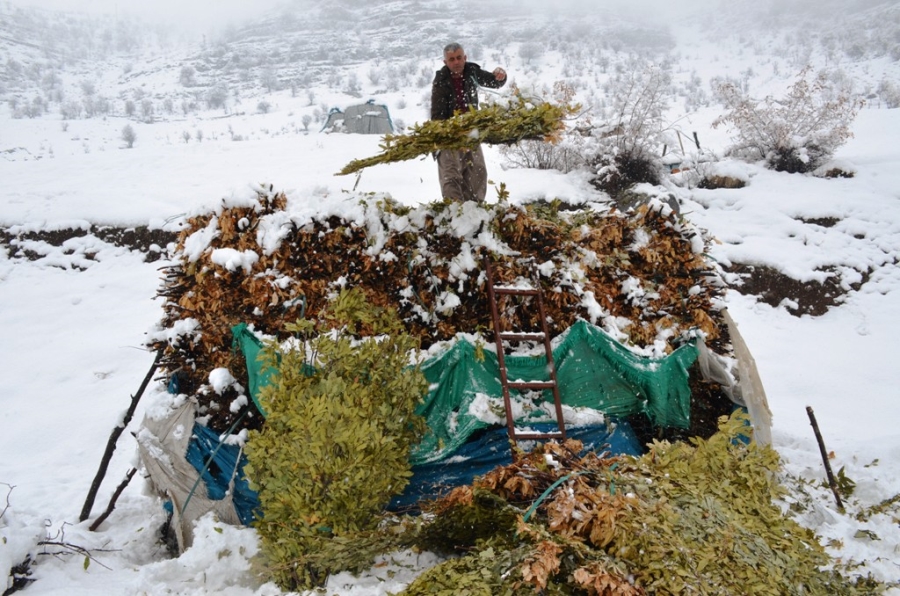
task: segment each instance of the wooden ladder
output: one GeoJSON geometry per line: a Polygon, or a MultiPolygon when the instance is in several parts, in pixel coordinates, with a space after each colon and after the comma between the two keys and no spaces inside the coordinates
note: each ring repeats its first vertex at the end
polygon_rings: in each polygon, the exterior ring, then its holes
{"type": "Polygon", "coordinates": [[[509,439],[514,446],[518,440],[559,439],[565,441],[566,435],[555,365],[553,357],[540,284],[533,274],[531,287],[494,286],[493,267],[489,255],[484,260],[488,295],[491,311],[503,397],[504,401],[509,439]],[[549,432],[521,432],[516,429],[511,407],[510,389],[523,390],[531,389],[551,390],[553,395],[558,430],[549,432]],[[506,349],[506,342],[521,342],[524,341],[543,341],[550,378],[550,381],[510,381],[505,363],[506,349]],[[541,332],[505,332],[501,330],[498,298],[504,295],[512,296],[535,297],[540,316],[541,332]]]}

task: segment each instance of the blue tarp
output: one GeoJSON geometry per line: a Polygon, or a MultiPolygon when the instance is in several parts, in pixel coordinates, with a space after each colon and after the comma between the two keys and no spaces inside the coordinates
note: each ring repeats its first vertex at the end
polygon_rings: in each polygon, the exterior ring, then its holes
{"type": "MultiPolygon", "coordinates": [[[[483,475],[498,466],[508,465],[512,462],[506,427],[488,429],[459,448],[452,457],[436,462],[412,466],[413,476],[403,493],[392,500],[386,509],[397,512],[416,512],[418,501],[439,498],[454,487],[471,484],[475,477],[483,475]]],[[[210,500],[224,497],[235,470],[234,505],[241,521],[249,526],[259,509],[258,496],[249,486],[243,474],[246,458],[237,446],[220,443],[218,434],[204,426],[195,423],[186,458],[203,477],[210,500]]],[[[614,455],[641,455],[642,449],[630,426],[624,420],[608,424],[567,428],[567,437],[583,441],[585,451],[608,452],[614,455]]],[[[555,424],[536,424],[531,427],[540,432],[556,430],[555,424]]]]}
{"type": "MultiPolygon", "coordinates": [[[[485,474],[499,466],[509,465],[512,461],[507,429],[503,427],[494,427],[473,438],[456,450],[452,457],[440,461],[413,466],[413,476],[404,492],[392,500],[388,507],[389,511],[401,511],[414,510],[418,501],[437,498],[456,486],[471,484],[474,478],[485,474]]],[[[643,449],[628,422],[621,421],[608,424],[566,428],[566,437],[582,441],[585,452],[592,451],[600,453],[607,451],[612,455],[640,455],[643,449]]],[[[540,432],[557,431],[554,423],[533,424],[531,428],[540,432]]]]}
{"type": "Polygon", "coordinates": [[[235,482],[233,497],[234,506],[239,518],[244,524],[249,525],[255,517],[255,512],[259,507],[258,494],[250,489],[248,482],[243,473],[243,467],[248,462],[238,446],[221,443],[219,434],[204,426],[194,423],[192,436],[188,444],[186,459],[200,474],[206,486],[208,497],[214,500],[220,500],[225,496],[233,476],[235,482]]]}

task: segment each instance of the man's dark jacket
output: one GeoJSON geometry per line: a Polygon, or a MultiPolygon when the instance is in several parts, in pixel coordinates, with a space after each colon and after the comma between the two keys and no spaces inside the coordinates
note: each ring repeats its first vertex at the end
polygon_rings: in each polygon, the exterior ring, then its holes
{"type": "MultiPolygon", "coordinates": [[[[456,106],[453,83],[451,79],[452,74],[449,68],[445,65],[441,70],[437,71],[432,86],[431,120],[446,120],[453,116],[456,106]]],[[[476,83],[481,86],[491,88],[500,88],[505,84],[506,79],[500,81],[491,72],[483,70],[478,64],[467,62],[464,67],[463,74],[463,90],[466,98],[466,102],[470,109],[478,108],[478,96],[476,83]]]]}

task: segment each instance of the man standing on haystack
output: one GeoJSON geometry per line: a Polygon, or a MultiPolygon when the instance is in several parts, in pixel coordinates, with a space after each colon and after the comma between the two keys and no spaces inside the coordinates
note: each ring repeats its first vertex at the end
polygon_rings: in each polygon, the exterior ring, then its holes
{"type": "MultiPolygon", "coordinates": [[[[444,49],[444,67],[436,73],[432,87],[431,120],[446,120],[458,113],[462,113],[478,108],[478,86],[500,88],[506,83],[506,71],[498,67],[492,72],[485,71],[477,64],[468,62],[463,48],[457,43],[450,43],[444,49]]],[[[444,199],[484,202],[487,188],[487,175],[483,152],[480,145],[471,150],[440,150],[436,156],[442,193],[444,199]]]]}

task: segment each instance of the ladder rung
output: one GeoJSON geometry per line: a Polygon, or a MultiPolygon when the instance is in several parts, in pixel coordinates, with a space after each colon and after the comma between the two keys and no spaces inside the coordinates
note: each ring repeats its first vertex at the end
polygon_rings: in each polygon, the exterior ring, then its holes
{"type": "Polygon", "coordinates": [[[552,381],[542,381],[514,382],[512,381],[508,383],[508,388],[521,389],[551,389],[555,387],[556,383],[552,381]]]}
{"type": "Polygon", "coordinates": [[[494,289],[495,294],[513,295],[532,296],[538,296],[539,290],[533,288],[515,287],[509,287],[495,286],[494,289]]]}
{"type": "Polygon", "coordinates": [[[516,432],[513,437],[517,440],[524,440],[543,439],[564,438],[564,433],[557,431],[555,432],[548,432],[544,433],[532,432],[521,432],[523,433],[516,432]]]}
{"type": "Polygon", "coordinates": [[[546,335],[542,332],[501,332],[500,335],[501,339],[508,340],[526,341],[529,340],[543,340],[546,335]]]}
{"type": "MultiPolygon", "coordinates": [[[[524,285],[528,282],[512,282],[517,285],[495,286],[493,282],[493,275],[490,257],[485,255],[484,266],[487,277],[487,286],[499,366],[504,401],[507,417],[507,428],[510,440],[514,444],[517,440],[566,439],[566,434],[559,392],[559,386],[552,370],[549,381],[509,381],[504,359],[505,353],[504,341],[543,341],[548,351],[547,358],[549,364],[553,363],[552,354],[549,353],[549,332],[547,326],[547,318],[543,302],[540,281],[534,276],[531,286],[524,285]],[[511,410],[509,389],[522,390],[552,390],[557,420],[558,431],[547,432],[525,431],[519,432],[514,426],[511,410]],[[541,322],[539,331],[501,332],[501,318],[498,311],[498,296],[535,296],[534,304],[537,308],[541,322]]],[[[520,308],[529,301],[516,301],[520,308]]]]}

